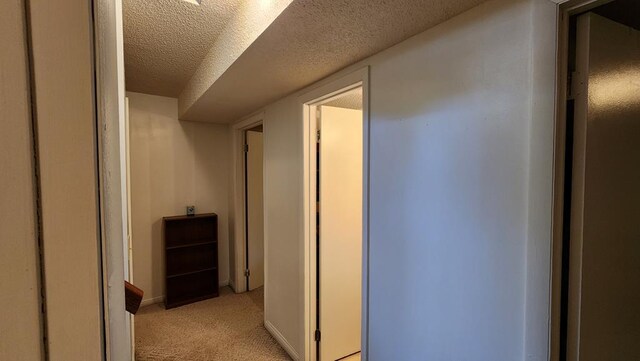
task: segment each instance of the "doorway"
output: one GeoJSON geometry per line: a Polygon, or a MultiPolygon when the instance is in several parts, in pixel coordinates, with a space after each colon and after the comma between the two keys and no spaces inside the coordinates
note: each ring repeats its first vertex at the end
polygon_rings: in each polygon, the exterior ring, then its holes
{"type": "Polygon", "coordinates": [[[361,327],[362,231],[362,88],[355,88],[317,107],[317,150],[316,154],[317,208],[318,230],[316,247],[317,251],[316,276],[317,311],[316,316],[318,335],[317,359],[322,361],[347,360],[360,360],[361,342],[361,327]]]}
{"type": "Polygon", "coordinates": [[[264,227],[263,182],[263,126],[261,124],[245,131],[244,155],[245,212],[245,269],[246,287],[248,292],[264,286],[264,227]]]}
{"type": "Polygon", "coordinates": [[[556,185],[562,195],[556,199],[556,209],[563,219],[555,218],[560,231],[555,237],[560,260],[559,300],[555,313],[560,315],[556,330],[558,343],[556,360],[585,361],[607,359],[625,360],[640,359],[640,317],[636,309],[640,301],[640,242],[640,222],[640,192],[637,187],[640,182],[640,100],[640,6],[636,1],[617,0],[596,3],[570,13],[567,29],[567,60],[565,71],[569,86],[561,104],[566,111],[560,114],[565,130],[559,136],[564,164],[560,174],[563,183],[556,185]]]}
{"type": "Polygon", "coordinates": [[[235,293],[242,293],[253,290],[267,293],[265,254],[267,242],[264,236],[264,199],[263,195],[264,183],[263,169],[264,171],[263,140],[264,129],[262,112],[257,114],[231,126],[232,158],[233,162],[232,169],[232,213],[235,221],[232,231],[234,235],[230,242],[230,267],[231,271],[230,280],[230,285],[235,293]]]}
{"type": "Polygon", "coordinates": [[[366,359],[368,246],[368,207],[368,147],[367,70],[363,69],[316,90],[302,99],[306,138],[305,172],[308,176],[305,189],[307,206],[305,227],[308,233],[305,242],[306,268],[308,276],[305,286],[309,297],[305,300],[306,318],[305,359],[318,361],[353,360],[366,359]]]}

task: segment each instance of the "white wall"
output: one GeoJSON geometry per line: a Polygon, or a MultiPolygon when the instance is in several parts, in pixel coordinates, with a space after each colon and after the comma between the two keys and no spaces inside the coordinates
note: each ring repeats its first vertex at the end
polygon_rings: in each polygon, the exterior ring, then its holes
{"type": "Polygon", "coordinates": [[[315,87],[361,67],[370,65],[370,324],[370,360],[517,360],[546,358],[548,334],[551,196],[556,7],[548,0],[500,0],[487,3],[347,69],[307,89],[265,107],[265,231],[267,266],[265,320],[279,331],[298,354],[303,354],[303,274],[302,109],[297,97],[315,87]]]}
{"type": "MultiPolygon", "coordinates": [[[[397,48],[397,54],[385,54],[371,71],[371,149],[370,354],[375,361],[404,355],[405,359],[524,360],[527,306],[525,299],[527,278],[543,273],[548,275],[551,226],[547,224],[546,235],[537,239],[546,250],[533,261],[543,260],[537,268],[527,269],[527,254],[531,199],[547,206],[535,208],[541,218],[551,219],[551,156],[536,165],[536,174],[531,173],[530,147],[542,144],[552,149],[553,112],[547,112],[553,105],[553,74],[535,72],[533,58],[552,68],[555,60],[553,38],[538,38],[538,23],[553,29],[556,23],[554,6],[541,0],[526,1],[494,1],[467,13],[415,40],[426,48],[413,47],[410,41],[397,48]],[[534,92],[535,76],[544,76],[548,97],[534,92]],[[544,131],[532,132],[533,119],[544,122],[544,131]],[[530,182],[540,179],[548,186],[539,185],[530,193],[530,182]],[[533,5],[548,4],[545,12],[535,12],[533,5]],[[539,118],[538,109],[545,111],[546,117],[539,118]],[[549,55],[537,60],[540,53],[549,55]]],[[[543,306],[534,318],[548,320],[548,290],[539,290],[543,306]]],[[[546,344],[531,352],[546,355],[546,344]]],[[[546,332],[547,324],[539,326],[530,332],[546,332]]]]}
{"type": "Polygon", "coordinates": [[[130,134],[133,262],[133,276],[136,285],[145,291],[144,302],[160,301],[164,294],[164,257],[161,234],[162,217],[185,214],[185,205],[195,205],[197,213],[214,212],[218,214],[219,250],[219,277],[221,286],[229,283],[228,193],[229,171],[229,133],[227,125],[220,125],[178,121],[178,99],[128,92],[130,108],[130,134]]]}
{"type": "Polygon", "coordinates": [[[293,350],[299,355],[304,355],[304,327],[303,320],[304,298],[303,289],[304,281],[303,262],[303,234],[304,226],[302,193],[303,189],[302,179],[303,173],[301,109],[296,106],[296,98],[292,96],[267,107],[263,118],[264,146],[264,213],[265,269],[265,323],[279,332],[293,350]]]}

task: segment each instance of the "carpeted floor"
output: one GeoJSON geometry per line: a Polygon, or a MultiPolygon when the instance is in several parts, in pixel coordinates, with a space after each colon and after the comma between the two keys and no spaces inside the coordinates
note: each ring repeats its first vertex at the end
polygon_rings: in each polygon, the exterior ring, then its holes
{"type": "Polygon", "coordinates": [[[222,289],[219,297],[172,309],[166,311],[162,304],[151,305],[141,309],[135,317],[135,344],[137,361],[157,361],[161,360],[182,361],[248,361],[273,361],[290,360],[287,354],[271,336],[263,325],[263,289],[241,294],[234,294],[232,290],[226,287],[222,289]]]}

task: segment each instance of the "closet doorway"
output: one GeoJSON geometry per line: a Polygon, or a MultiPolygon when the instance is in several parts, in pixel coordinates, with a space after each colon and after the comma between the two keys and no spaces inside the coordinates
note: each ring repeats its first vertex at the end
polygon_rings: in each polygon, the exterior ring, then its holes
{"type": "Polygon", "coordinates": [[[317,170],[316,174],[317,186],[317,255],[316,272],[317,312],[316,316],[318,333],[318,360],[323,361],[348,360],[360,360],[361,345],[362,263],[362,191],[363,173],[362,127],[363,122],[362,99],[362,88],[355,88],[317,107],[317,147],[316,158],[317,170]]]}
{"type": "Polygon", "coordinates": [[[267,244],[264,235],[264,178],[263,113],[259,113],[231,126],[232,136],[233,161],[232,170],[232,213],[235,220],[232,231],[233,235],[230,242],[230,267],[231,271],[230,280],[230,286],[236,294],[256,290],[266,293],[266,262],[265,255],[267,244]]]}
{"type": "Polygon", "coordinates": [[[580,6],[566,10],[563,36],[565,65],[560,68],[561,83],[570,85],[568,89],[561,88],[558,144],[565,154],[559,153],[556,207],[556,266],[556,274],[560,275],[555,284],[555,317],[553,360],[568,361],[615,360],[640,360],[640,317],[636,309],[640,301],[640,248],[639,237],[640,193],[637,186],[640,181],[640,103],[640,22],[638,18],[640,4],[635,0],[586,1],[580,6]]]}
{"type": "Polygon", "coordinates": [[[246,286],[249,291],[254,290],[264,285],[264,237],[263,174],[263,126],[261,124],[245,131],[244,155],[245,195],[245,246],[246,250],[245,259],[245,270],[246,286]]]}
{"type": "Polygon", "coordinates": [[[304,116],[305,148],[305,248],[306,289],[305,306],[305,359],[312,361],[353,361],[367,358],[368,290],[368,144],[368,72],[366,68],[355,72],[311,92],[300,99],[304,116]]]}

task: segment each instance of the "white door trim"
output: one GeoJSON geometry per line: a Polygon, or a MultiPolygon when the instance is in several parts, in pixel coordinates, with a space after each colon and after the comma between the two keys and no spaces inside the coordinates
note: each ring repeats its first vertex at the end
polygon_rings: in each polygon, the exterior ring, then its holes
{"type": "MultiPolygon", "coordinates": [[[[244,166],[245,168],[244,149],[244,132],[249,129],[259,125],[263,124],[264,112],[259,112],[231,126],[232,139],[231,141],[233,162],[232,167],[232,182],[233,212],[234,218],[233,225],[233,233],[234,255],[235,276],[230,278],[231,286],[236,293],[247,292],[245,276],[244,275],[246,255],[246,243],[245,226],[246,220],[244,166]]],[[[266,286],[267,272],[267,260],[265,256],[264,264],[265,272],[264,276],[266,286]]],[[[268,246],[267,237],[265,236],[264,243],[265,255],[268,246]]],[[[265,235],[267,226],[265,221],[265,235]]],[[[267,291],[265,286],[265,299],[267,291]]]]}
{"type": "Polygon", "coordinates": [[[102,258],[106,352],[106,360],[132,360],[134,343],[132,331],[132,317],[123,311],[125,307],[124,280],[131,277],[129,266],[128,236],[129,206],[127,190],[128,186],[128,156],[126,146],[128,136],[127,131],[124,67],[122,0],[93,0],[95,60],[98,133],[99,184],[102,236],[102,258]]]}
{"type": "Polygon", "coordinates": [[[303,118],[303,164],[304,224],[304,238],[302,260],[304,267],[304,359],[310,361],[316,361],[316,344],[314,337],[316,326],[316,290],[314,286],[316,281],[316,250],[314,245],[316,237],[316,175],[316,117],[311,115],[316,113],[316,106],[328,101],[336,96],[355,88],[362,87],[363,91],[363,217],[362,228],[363,226],[362,288],[362,360],[367,360],[368,352],[369,260],[369,124],[369,68],[365,67],[306,93],[298,98],[303,118]]]}

